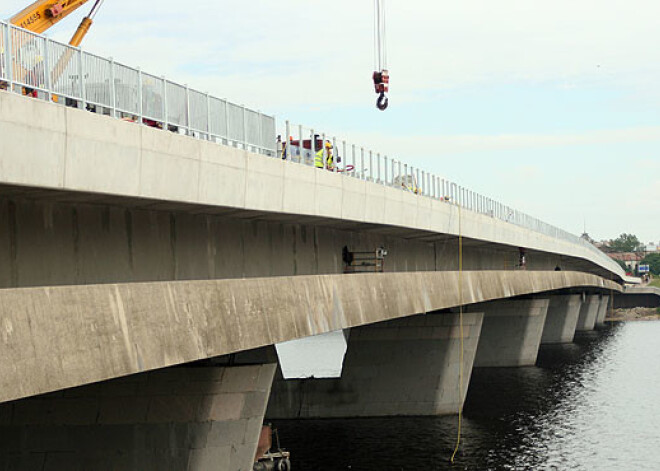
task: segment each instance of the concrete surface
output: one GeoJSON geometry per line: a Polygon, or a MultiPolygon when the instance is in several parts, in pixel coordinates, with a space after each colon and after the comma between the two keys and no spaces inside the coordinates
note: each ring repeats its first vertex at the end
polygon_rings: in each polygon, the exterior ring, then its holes
{"type": "Polygon", "coordinates": [[[610,296],[602,295],[599,306],[595,323],[595,327],[603,327],[605,324],[604,320],[608,312],[608,308],[610,304],[610,296]]]}
{"type": "Polygon", "coordinates": [[[461,331],[458,313],[432,313],[358,327],[351,330],[341,378],[323,379],[284,380],[280,374],[274,383],[266,415],[267,419],[284,418],[314,418],[425,415],[430,416],[458,413],[465,400],[483,317],[483,313],[467,313],[463,315],[462,329],[463,345],[463,369],[460,373],[461,345],[461,331]]]}
{"type": "Polygon", "coordinates": [[[156,202],[172,202],[184,207],[222,208],[262,215],[273,214],[370,225],[376,229],[386,227],[405,232],[410,236],[441,234],[458,236],[460,215],[462,236],[468,239],[543,252],[584,261],[591,271],[621,279],[623,272],[611,259],[583,245],[555,238],[468,210],[459,211],[454,205],[381,185],[264,156],[99,115],[5,92],[0,93],[0,184],[89,195],[96,201],[106,201],[115,197],[125,198],[137,205],[152,205],[156,202]]]}
{"type": "Polygon", "coordinates": [[[480,305],[476,308],[485,311],[481,335],[473,367],[500,367],[531,366],[535,364],[544,326],[550,299],[521,299],[523,300],[497,301],[480,305]]]}
{"type": "Polygon", "coordinates": [[[172,368],[91,385],[0,405],[0,469],[10,471],[104,471],[127,470],[154,471],[205,471],[209,470],[238,471],[251,470],[276,364],[250,366],[172,368]]]}
{"type": "Polygon", "coordinates": [[[584,331],[592,331],[594,329],[600,306],[600,297],[597,293],[593,295],[587,295],[581,307],[576,329],[577,332],[584,331]]]}
{"type": "MultiPolygon", "coordinates": [[[[457,272],[397,273],[279,277],[226,280],[117,284],[8,289],[0,290],[0,370],[0,402],[7,401],[112,378],[242,351],[318,334],[458,306],[460,302],[457,272]]],[[[619,285],[590,274],[571,272],[486,271],[463,273],[463,303],[468,304],[497,299],[575,287],[617,290],[619,285]]]]}
{"type": "Polygon", "coordinates": [[[541,344],[571,343],[573,340],[578,320],[582,302],[580,294],[572,295],[556,295],[550,296],[550,302],[541,339],[541,344]]]}

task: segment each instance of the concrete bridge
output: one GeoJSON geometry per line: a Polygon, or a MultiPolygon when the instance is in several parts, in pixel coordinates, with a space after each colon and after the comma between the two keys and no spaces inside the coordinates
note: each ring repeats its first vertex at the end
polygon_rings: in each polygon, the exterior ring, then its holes
{"type": "Polygon", "coordinates": [[[74,109],[0,91],[0,353],[5,360],[0,367],[0,469],[84,470],[89,469],[250,469],[263,417],[328,417],[453,414],[463,405],[473,367],[533,365],[541,343],[571,342],[577,331],[589,331],[602,324],[612,296],[622,291],[625,276],[614,262],[590,246],[543,233],[465,208],[443,198],[420,196],[392,187],[74,109]],[[348,346],[341,379],[284,381],[273,344],[339,330],[346,332],[348,346]],[[384,273],[343,274],[342,247],[358,250],[389,249],[384,273]],[[526,252],[526,270],[518,270],[520,247],[526,252]]]}

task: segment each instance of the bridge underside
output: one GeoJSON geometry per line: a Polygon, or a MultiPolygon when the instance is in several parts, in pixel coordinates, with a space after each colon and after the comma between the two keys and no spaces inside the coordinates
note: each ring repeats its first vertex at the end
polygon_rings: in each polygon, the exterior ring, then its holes
{"type": "Polygon", "coordinates": [[[0,402],[8,401],[137,373],[253,349],[294,339],[469,304],[572,288],[596,290],[619,290],[618,285],[593,275],[576,272],[485,271],[462,273],[463,289],[458,291],[459,274],[455,272],[428,272],[253,278],[249,279],[116,284],[26,288],[0,290],[0,320],[2,327],[0,378],[0,402]]]}

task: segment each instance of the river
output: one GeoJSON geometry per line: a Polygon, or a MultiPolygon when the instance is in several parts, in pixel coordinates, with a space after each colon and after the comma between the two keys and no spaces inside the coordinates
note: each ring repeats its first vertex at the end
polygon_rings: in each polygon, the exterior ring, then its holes
{"type": "Polygon", "coordinates": [[[541,347],[536,367],[479,369],[473,371],[464,411],[460,452],[452,465],[449,461],[457,433],[457,416],[332,420],[281,420],[275,422],[283,446],[291,451],[293,469],[303,471],[357,470],[361,471],[438,470],[656,470],[660,469],[660,322],[630,322],[578,337],[573,344],[541,347]]]}

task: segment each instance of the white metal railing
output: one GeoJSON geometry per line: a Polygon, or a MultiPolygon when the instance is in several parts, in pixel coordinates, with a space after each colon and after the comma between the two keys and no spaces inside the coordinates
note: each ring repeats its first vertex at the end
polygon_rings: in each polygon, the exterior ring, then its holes
{"type": "Polygon", "coordinates": [[[276,138],[275,118],[165,79],[47,38],[0,21],[0,87],[20,93],[28,93],[37,98],[48,100],[196,137],[311,166],[317,165],[316,153],[321,151],[321,161],[326,162],[331,151],[335,162],[328,169],[346,176],[410,191],[420,196],[433,198],[559,239],[586,247],[609,271],[624,275],[619,265],[587,241],[483,195],[476,193],[453,182],[399,160],[298,125],[294,126],[287,121],[279,133],[284,139],[276,138]],[[324,146],[326,142],[332,146],[330,151],[324,146]]]}
{"type": "Polygon", "coordinates": [[[81,50],[0,21],[0,87],[17,92],[87,110],[240,148],[267,155],[275,155],[275,118],[160,77],[81,50]]]}
{"type": "Polygon", "coordinates": [[[340,173],[346,176],[408,191],[423,197],[427,197],[457,205],[464,209],[472,211],[541,233],[551,237],[567,241],[587,248],[601,264],[609,270],[620,275],[624,275],[619,265],[589,242],[566,231],[546,223],[486,196],[479,194],[445,178],[410,165],[400,160],[319,132],[312,128],[292,124],[287,120],[279,131],[285,138],[278,138],[278,153],[281,159],[314,167],[319,161],[324,163],[327,170],[340,173]],[[332,155],[332,164],[328,169],[327,160],[332,155]],[[320,159],[316,158],[319,153],[320,159]]]}

